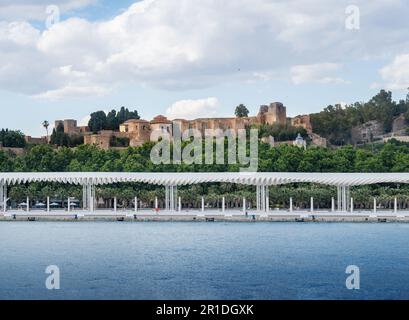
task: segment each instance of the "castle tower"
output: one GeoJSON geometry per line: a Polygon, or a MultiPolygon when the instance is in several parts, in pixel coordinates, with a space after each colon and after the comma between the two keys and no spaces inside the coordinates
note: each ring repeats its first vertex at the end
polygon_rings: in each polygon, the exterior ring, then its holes
{"type": "Polygon", "coordinates": [[[260,107],[260,110],[258,116],[260,123],[272,125],[273,124],[279,124],[283,125],[286,124],[287,119],[286,112],[286,107],[280,102],[275,102],[273,103],[272,103],[268,106],[264,105],[260,107]]]}

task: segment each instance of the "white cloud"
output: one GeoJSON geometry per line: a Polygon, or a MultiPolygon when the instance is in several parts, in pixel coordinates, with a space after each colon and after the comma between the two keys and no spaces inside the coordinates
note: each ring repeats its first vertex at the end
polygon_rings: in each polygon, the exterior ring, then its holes
{"type": "Polygon", "coordinates": [[[293,83],[297,85],[304,84],[314,83],[329,84],[331,83],[336,84],[344,84],[348,82],[341,78],[334,75],[340,70],[341,66],[335,63],[318,63],[320,64],[304,65],[299,65],[291,67],[291,78],[293,83]]]}
{"type": "Polygon", "coordinates": [[[167,109],[166,114],[169,119],[188,119],[205,118],[215,116],[217,112],[219,105],[218,99],[214,97],[210,97],[210,98],[194,100],[184,100],[178,101],[174,103],[167,109]]]}
{"type": "MultiPolygon", "coordinates": [[[[291,70],[294,83],[316,82],[323,83],[345,83],[343,79],[337,76],[337,66],[366,57],[396,54],[409,46],[406,18],[409,14],[409,7],[401,0],[355,1],[364,16],[360,31],[350,32],[345,30],[345,8],[350,2],[346,0],[289,0],[285,1],[255,0],[218,1],[212,0],[193,1],[189,0],[143,0],[135,3],[122,13],[112,19],[92,22],[84,19],[72,18],[54,25],[48,30],[40,32],[27,23],[0,23],[0,89],[10,90],[38,97],[55,99],[88,95],[101,95],[111,91],[117,84],[134,83],[169,89],[191,89],[238,81],[270,81],[284,70],[291,70]],[[322,64],[322,61],[333,61],[335,64],[322,64]],[[323,65],[327,70],[316,70],[323,65]]],[[[91,0],[61,0],[53,2],[67,10],[90,4],[91,0]]],[[[46,1],[7,1],[0,9],[15,5],[21,7],[27,4],[44,6],[46,1]]]]}
{"type": "Polygon", "coordinates": [[[380,71],[381,76],[385,82],[385,86],[387,89],[394,90],[405,89],[409,88],[409,54],[402,54],[397,56],[390,64],[383,67],[380,71]]]}

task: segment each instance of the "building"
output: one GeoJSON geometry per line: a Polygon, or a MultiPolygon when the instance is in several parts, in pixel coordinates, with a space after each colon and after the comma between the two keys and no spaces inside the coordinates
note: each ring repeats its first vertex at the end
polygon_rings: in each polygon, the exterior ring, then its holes
{"type": "MultiPolygon", "coordinates": [[[[163,134],[167,134],[170,140],[176,132],[182,134],[187,130],[192,129],[199,131],[204,137],[206,130],[231,130],[235,131],[248,128],[252,125],[259,125],[266,124],[271,125],[276,124],[285,125],[290,122],[292,125],[305,128],[310,136],[313,144],[316,143],[321,146],[326,146],[326,140],[317,135],[313,136],[311,123],[308,115],[299,116],[289,120],[287,119],[286,108],[281,102],[275,102],[268,105],[262,105],[257,116],[247,117],[202,118],[192,120],[182,119],[169,120],[166,116],[160,115],[156,116],[149,122],[145,120],[137,119],[131,119],[120,125],[119,132],[115,131],[102,131],[97,134],[84,134],[84,144],[93,144],[105,149],[111,148],[111,142],[113,138],[129,138],[129,146],[135,147],[151,141],[157,141],[160,135],[163,139],[163,134]],[[154,131],[158,135],[151,135],[154,131]]],[[[64,131],[69,134],[76,132],[88,132],[84,129],[80,129],[73,120],[64,120],[64,122],[59,121],[64,125],[64,131]]]]}
{"type": "Polygon", "coordinates": [[[65,119],[67,120],[56,120],[55,123],[55,128],[57,128],[61,125],[64,129],[64,133],[68,134],[69,135],[74,135],[83,134],[89,132],[89,128],[86,126],[78,126],[77,124],[77,120],[69,119],[65,119]]]}
{"type": "Polygon", "coordinates": [[[154,131],[169,134],[170,138],[172,136],[173,132],[173,128],[172,121],[168,120],[167,117],[166,117],[162,115],[158,115],[151,121],[150,122],[150,127],[151,131],[154,131]]]}
{"type": "Polygon", "coordinates": [[[376,140],[382,140],[382,137],[384,133],[384,130],[382,125],[383,124],[378,121],[374,120],[352,128],[351,133],[351,138],[353,143],[356,144],[363,144],[372,142],[376,140]]]}
{"type": "Polygon", "coordinates": [[[310,134],[312,133],[312,126],[310,118],[310,115],[300,115],[291,119],[291,125],[295,127],[301,127],[305,129],[306,129],[307,133],[310,134]]]}
{"type": "MultiPolygon", "coordinates": [[[[177,190],[178,186],[197,185],[204,183],[226,183],[242,185],[255,185],[257,204],[255,210],[258,215],[262,210],[268,214],[270,206],[268,201],[269,187],[290,184],[306,183],[321,184],[337,188],[337,196],[331,202],[331,212],[337,211],[353,213],[353,206],[351,206],[350,187],[357,186],[379,184],[409,184],[409,173],[404,172],[390,173],[348,173],[296,172],[292,173],[286,172],[256,172],[249,175],[238,174],[237,172],[161,172],[157,173],[151,172],[10,172],[2,173],[0,175],[0,206],[5,215],[8,209],[8,190],[11,186],[39,182],[44,183],[56,183],[77,185],[83,187],[83,196],[82,200],[83,208],[93,212],[95,208],[95,186],[118,183],[136,183],[158,185],[163,186],[165,190],[165,210],[168,215],[170,211],[182,210],[177,205],[178,201],[177,190]]],[[[138,211],[137,202],[135,200],[135,207],[132,211],[132,217],[138,211]]],[[[289,211],[293,212],[292,199],[290,199],[289,211]]],[[[202,200],[201,215],[205,211],[204,202],[202,200]]],[[[397,201],[395,201],[395,215],[398,210],[397,201]]],[[[311,200],[311,213],[315,210],[311,200]]],[[[29,201],[27,201],[27,211],[29,211],[29,201]]],[[[223,200],[222,209],[223,213],[225,208],[223,200]]],[[[374,206],[376,209],[376,199],[374,199],[374,206]]],[[[373,211],[368,217],[373,216],[373,211]]],[[[48,212],[50,208],[46,207],[48,212]]]]}
{"type": "Polygon", "coordinates": [[[302,134],[298,134],[296,138],[293,142],[293,145],[298,147],[306,149],[307,145],[306,141],[304,139],[301,135],[302,134]]]}
{"type": "Polygon", "coordinates": [[[106,150],[110,148],[111,147],[110,142],[115,132],[111,130],[103,130],[98,133],[99,134],[94,134],[84,135],[84,144],[97,146],[102,149],[106,150]]]}
{"type": "Polygon", "coordinates": [[[25,141],[27,144],[31,144],[35,145],[48,144],[47,137],[40,137],[24,136],[25,141]]]}
{"type": "Polygon", "coordinates": [[[133,147],[137,147],[150,140],[151,130],[151,126],[149,122],[145,120],[135,119],[130,119],[120,125],[120,132],[123,136],[127,136],[130,140],[129,145],[133,147]]]}
{"type": "Polygon", "coordinates": [[[265,105],[261,106],[258,115],[257,114],[258,122],[261,124],[270,124],[268,125],[277,124],[284,125],[287,123],[286,108],[282,103],[278,102],[274,102],[269,105],[270,106],[265,105]]]}

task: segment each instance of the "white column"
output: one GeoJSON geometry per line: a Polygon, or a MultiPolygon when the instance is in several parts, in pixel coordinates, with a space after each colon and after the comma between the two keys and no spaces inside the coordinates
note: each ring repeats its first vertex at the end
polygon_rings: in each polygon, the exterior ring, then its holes
{"type": "MultiPolygon", "coordinates": [[[[167,186],[165,186],[165,209],[166,211],[169,210],[169,187],[167,186]]],[[[155,210],[157,208],[156,204],[155,206],[155,210]]]]}
{"type": "Polygon", "coordinates": [[[7,184],[3,182],[0,187],[1,188],[0,193],[1,193],[1,197],[0,200],[3,201],[3,212],[6,213],[7,209],[7,184]]]}
{"type": "Polygon", "coordinates": [[[397,199],[395,196],[394,201],[394,213],[396,214],[398,210],[397,203],[397,199]]]}
{"type": "Polygon", "coordinates": [[[136,196],[134,199],[134,207],[136,213],[138,210],[138,200],[136,196]]]}
{"type": "Polygon", "coordinates": [[[242,207],[243,210],[244,215],[246,212],[246,199],[247,198],[243,197],[243,209],[242,207]]]}
{"type": "Polygon", "coordinates": [[[334,212],[335,210],[335,200],[333,196],[331,199],[331,211],[334,212]]]}
{"type": "Polygon", "coordinates": [[[313,212],[314,212],[314,201],[313,197],[311,197],[310,202],[310,211],[313,212]]]}
{"type": "Polygon", "coordinates": [[[155,197],[155,209],[158,209],[158,199],[159,198],[155,197]]]}
{"type": "Polygon", "coordinates": [[[175,205],[176,207],[176,202],[179,198],[178,193],[178,187],[176,186],[174,186],[174,199],[175,205]]]}
{"type": "Polygon", "coordinates": [[[2,204],[2,208],[4,212],[5,200],[4,202],[5,197],[4,192],[4,185],[2,181],[0,184],[0,200],[2,204]]]}
{"type": "Polygon", "coordinates": [[[290,210],[289,208],[290,212],[293,212],[293,199],[294,198],[290,197],[290,210]]]}
{"type": "Polygon", "coordinates": [[[91,195],[90,200],[90,211],[93,212],[94,212],[94,199],[91,195]]]}
{"type": "Polygon", "coordinates": [[[204,197],[202,197],[201,200],[201,211],[204,212],[205,210],[205,206],[204,197]]]}
{"type": "Polygon", "coordinates": [[[86,210],[91,210],[91,206],[92,208],[92,212],[94,209],[94,204],[93,202],[95,198],[95,189],[93,185],[91,183],[87,182],[87,183],[83,185],[83,209],[86,210]]]}
{"type": "Polygon", "coordinates": [[[178,212],[180,213],[182,210],[181,197],[178,197],[178,212]]]}
{"type": "Polygon", "coordinates": [[[225,212],[225,197],[223,197],[222,200],[222,212],[225,212]]]}
{"type": "Polygon", "coordinates": [[[117,212],[117,197],[114,197],[114,212],[117,212]]]}
{"type": "Polygon", "coordinates": [[[173,190],[173,186],[170,186],[169,189],[169,211],[174,211],[174,205],[173,200],[174,202],[173,190]]]}
{"type": "Polygon", "coordinates": [[[90,188],[92,196],[92,199],[93,211],[95,210],[96,198],[97,200],[96,195],[96,189],[93,184],[92,186],[91,184],[90,188]]]}
{"type": "Polygon", "coordinates": [[[71,210],[71,207],[70,198],[69,196],[67,201],[68,207],[68,212],[72,211],[71,210]]]}
{"type": "Polygon", "coordinates": [[[29,197],[27,197],[26,202],[27,200],[26,205],[26,210],[28,213],[30,209],[29,202],[29,197]]]}
{"type": "Polygon", "coordinates": [[[354,200],[351,196],[350,203],[350,208],[351,214],[354,210],[354,200]]]}
{"type": "Polygon", "coordinates": [[[83,186],[83,190],[82,205],[83,210],[86,210],[87,208],[87,188],[85,184],[83,186]]]}
{"type": "Polygon", "coordinates": [[[267,196],[265,200],[266,206],[265,210],[268,214],[269,210],[269,197],[267,196]]]}
{"type": "Polygon", "coordinates": [[[341,204],[341,187],[339,186],[337,186],[337,211],[342,211],[341,204]]]}
{"type": "Polygon", "coordinates": [[[268,186],[264,186],[265,192],[264,199],[266,203],[265,208],[266,211],[268,212],[270,209],[270,191],[268,186]]]}
{"type": "Polygon", "coordinates": [[[377,202],[376,198],[372,199],[375,201],[373,201],[374,205],[374,207],[373,210],[374,208],[373,212],[376,213],[377,211],[377,202]]]}
{"type": "Polygon", "coordinates": [[[260,211],[260,187],[258,184],[256,187],[256,199],[257,211],[260,211]]]}
{"type": "Polygon", "coordinates": [[[51,212],[50,211],[50,198],[51,197],[47,196],[47,213],[51,212]]]}

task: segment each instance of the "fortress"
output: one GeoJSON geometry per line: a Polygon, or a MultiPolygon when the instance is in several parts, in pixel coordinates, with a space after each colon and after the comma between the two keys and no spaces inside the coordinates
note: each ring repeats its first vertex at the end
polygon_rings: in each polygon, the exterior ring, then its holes
{"type": "Polygon", "coordinates": [[[131,119],[125,122],[120,125],[119,131],[107,130],[103,130],[95,134],[89,131],[88,127],[78,127],[76,120],[56,120],[55,126],[63,126],[65,134],[74,135],[83,135],[85,144],[95,145],[103,149],[108,149],[114,147],[111,142],[116,139],[121,139],[127,142],[127,145],[134,147],[143,145],[145,143],[151,141],[151,133],[156,130],[168,133],[171,137],[176,129],[182,132],[188,129],[194,129],[199,130],[203,135],[206,129],[237,130],[246,128],[252,125],[261,125],[265,124],[270,125],[276,124],[283,125],[290,124],[297,127],[302,127],[306,129],[308,133],[312,138],[313,144],[323,145],[327,142],[314,139],[310,120],[308,115],[298,116],[294,118],[287,118],[286,108],[281,102],[275,102],[268,105],[262,105],[257,116],[243,117],[209,118],[201,118],[192,120],[180,119],[176,119],[170,120],[163,115],[159,115],[155,117],[150,121],[139,119],[131,119]]]}

